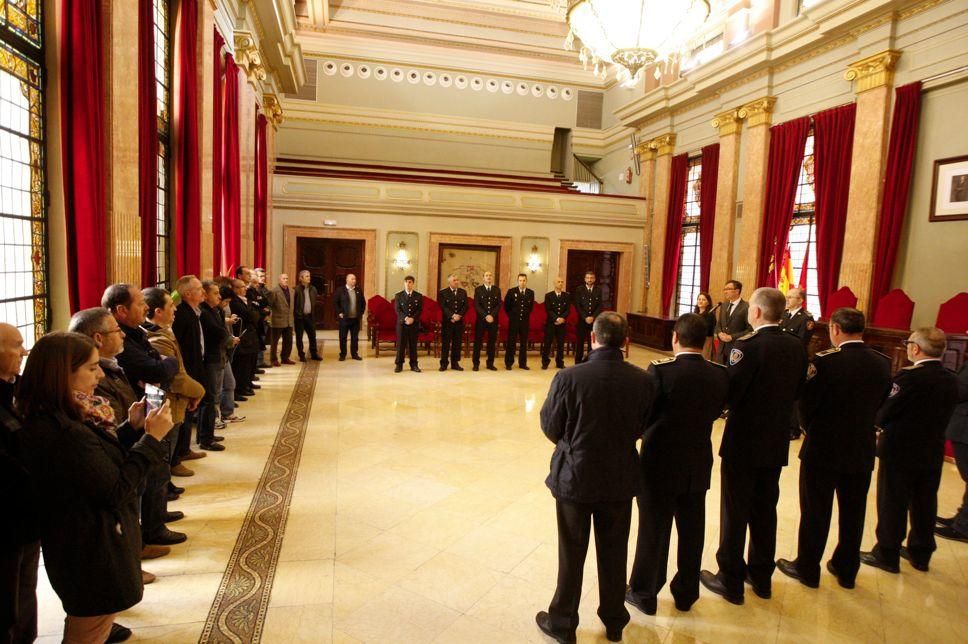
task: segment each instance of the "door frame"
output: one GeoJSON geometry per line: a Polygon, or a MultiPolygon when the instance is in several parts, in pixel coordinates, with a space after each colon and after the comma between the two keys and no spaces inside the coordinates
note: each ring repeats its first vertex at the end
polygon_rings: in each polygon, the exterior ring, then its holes
{"type": "MultiPolygon", "coordinates": [[[[336,239],[360,240],[364,241],[364,297],[368,298],[377,294],[376,255],[376,247],[377,231],[373,229],[353,229],[297,226],[283,225],[283,267],[289,276],[291,285],[295,283],[296,274],[297,244],[297,238],[336,239]]],[[[267,283],[270,288],[273,286],[267,283]]]]}
{"type": "Polygon", "coordinates": [[[568,250],[608,251],[618,254],[619,279],[616,288],[616,310],[626,316],[631,311],[632,279],[632,267],[635,244],[631,243],[611,242],[596,242],[577,240],[560,240],[559,261],[559,275],[567,276],[568,250]]]}

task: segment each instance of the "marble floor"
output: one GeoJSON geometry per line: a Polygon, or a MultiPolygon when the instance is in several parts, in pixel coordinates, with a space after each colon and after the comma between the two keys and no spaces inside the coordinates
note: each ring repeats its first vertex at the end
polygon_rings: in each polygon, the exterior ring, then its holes
{"type": "MultiPolygon", "coordinates": [[[[556,582],[556,539],[554,501],[543,484],[553,446],[540,434],[538,414],[554,371],[438,372],[433,358],[423,358],[423,374],[392,373],[392,357],[337,363],[332,341],[326,341],[282,541],[261,634],[262,642],[487,643],[547,641],[534,625],[534,613],[547,607],[556,582]]],[[[891,575],[863,566],[854,591],[841,590],[825,572],[819,589],[809,590],[777,572],[771,601],[749,593],[744,607],[733,606],[705,591],[690,613],[677,613],[665,588],[655,618],[631,610],[632,621],[625,631],[625,642],[757,641],[762,642],[963,642],[968,627],[968,545],[940,540],[928,574],[918,572],[902,561],[902,575],[891,575]]],[[[171,526],[191,536],[167,557],[144,563],[159,579],[146,588],[144,601],[117,619],[134,630],[134,640],[175,643],[199,641],[301,369],[299,365],[272,370],[263,377],[261,394],[240,409],[248,419],[225,430],[227,451],[190,463],[197,475],[177,481],[189,489],[172,507],[184,511],[187,518],[171,526]]],[[[797,487],[799,443],[791,444],[791,466],[783,470],[777,556],[794,556],[798,515],[797,487]]],[[[604,630],[596,615],[597,591],[593,549],[587,563],[578,642],[605,642],[604,630]]],[[[41,641],[58,642],[64,613],[40,571],[41,641]]],[[[719,499],[717,458],[713,489],[708,493],[705,567],[715,569],[719,499]]],[[[953,464],[946,464],[938,500],[942,513],[952,513],[964,489],[953,464]]],[[[873,490],[869,498],[865,547],[872,545],[875,516],[873,490]]],[[[630,360],[644,366],[657,355],[633,346],[630,360]]],[[[720,421],[713,432],[717,444],[723,431],[720,421]]]]}

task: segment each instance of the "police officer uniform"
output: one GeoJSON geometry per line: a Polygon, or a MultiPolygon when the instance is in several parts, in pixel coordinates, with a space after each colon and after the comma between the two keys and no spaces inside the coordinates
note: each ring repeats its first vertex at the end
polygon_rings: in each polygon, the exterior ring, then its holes
{"type": "Polygon", "coordinates": [[[555,361],[557,368],[564,368],[564,342],[566,327],[566,323],[556,324],[556,318],[567,319],[571,308],[571,296],[566,292],[557,293],[553,290],[545,295],[544,304],[547,316],[541,355],[542,359],[542,369],[547,368],[550,362],[550,349],[553,340],[556,348],[555,361]]]}
{"type": "Polygon", "coordinates": [[[584,321],[588,317],[596,318],[601,313],[603,308],[601,288],[597,285],[590,288],[584,284],[577,288],[574,294],[574,302],[579,315],[577,326],[577,343],[575,355],[575,364],[584,362],[586,345],[590,345],[590,335],[593,325],[584,321]]]}
{"type": "Polygon", "coordinates": [[[415,290],[408,294],[405,289],[395,294],[394,303],[397,316],[396,331],[397,337],[396,370],[400,371],[403,365],[405,352],[408,353],[411,370],[419,371],[417,355],[417,340],[419,333],[420,321],[423,305],[423,295],[415,290]],[[412,317],[413,323],[409,325],[405,324],[405,318],[412,317]]]}
{"type": "Polygon", "coordinates": [[[518,358],[519,367],[527,370],[527,347],[530,318],[530,314],[534,305],[534,290],[527,288],[523,289],[516,287],[508,290],[504,302],[504,307],[509,319],[509,325],[506,346],[505,364],[507,369],[511,369],[514,362],[516,347],[520,344],[520,352],[518,358]]]}
{"type": "Polygon", "coordinates": [[[438,301],[442,310],[442,317],[441,328],[442,342],[440,364],[440,371],[447,370],[448,360],[454,370],[463,370],[459,363],[463,346],[464,318],[468,308],[468,300],[466,290],[462,288],[452,288],[448,286],[440,291],[438,295],[438,301]],[[460,319],[456,322],[452,321],[452,315],[459,315],[460,319]]]}
{"type": "MultiPolygon", "coordinates": [[[[814,332],[815,326],[815,321],[812,315],[801,306],[795,311],[785,310],[780,322],[780,329],[797,337],[806,349],[814,332]]],[[[800,437],[802,423],[795,408],[791,416],[790,429],[791,439],[796,439],[800,437]]]]}
{"type": "Polygon", "coordinates": [[[677,608],[687,611],[699,596],[699,583],[705,524],[705,496],[710,484],[713,457],[710,437],[713,423],[720,415],[726,403],[729,381],[726,367],[703,359],[702,353],[682,352],[671,358],[652,361],[647,373],[655,380],[656,397],[642,441],[640,459],[645,487],[638,497],[639,518],[636,551],[626,600],[649,614],[655,614],[657,595],[665,583],[672,523],[675,518],[678,536],[678,571],[670,586],[677,608]]]}
{"type": "Polygon", "coordinates": [[[495,370],[494,363],[496,351],[496,344],[499,322],[499,313],[502,300],[499,288],[495,285],[487,286],[482,284],[475,289],[474,300],[476,315],[473,352],[472,359],[474,370],[479,369],[483,336],[487,334],[486,365],[488,369],[495,370]],[[494,321],[489,323],[485,318],[490,315],[494,321]]]}

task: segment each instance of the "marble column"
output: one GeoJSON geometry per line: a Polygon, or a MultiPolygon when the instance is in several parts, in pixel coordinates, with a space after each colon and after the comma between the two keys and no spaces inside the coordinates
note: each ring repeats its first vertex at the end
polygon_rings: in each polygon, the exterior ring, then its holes
{"type": "Polygon", "coordinates": [[[759,257],[759,244],[763,225],[768,162],[769,162],[770,128],[775,97],[767,96],[751,102],[739,108],[737,116],[747,120],[745,167],[743,193],[743,221],[739,250],[736,264],[733,271],[733,277],[743,283],[745,298],[759,285],[755,284],[759,257]]]}
{"type": "MultiPolygon", "coordinates": [[[[718,128],[720,136],[719,142],[720,146],[715,223],[713,231],[713,240],[709,290],[718,297],[717,289],[732,277],[734,239],[736,223],[735,210],[738,193],[740,142],[742,119],[739,115],[739,109],[734,109],[717,115],[712,122],[712,126],[718,128]]],[[[700,221],[701,236],[707,234],[707,230],[700,221]]]]}
{"type": "Polygon", "coordinates": [[[838,285],[850,287],[858,299],[858,309],[869,311],[876,239],[883,194],[883,181],[886,168],[886,152],[889,135],[889,124],[893,85],[893,71],[901,51],[887,50],[850,64],[844,79],[856,82],[855,90],[857,94],[855,126],[843,255],[838,285]]]}
{"type": "Polygon", "coordinates": [[[667,214],[669,204],[672,156],[674,152],[676,133],[666,133],[652,140],[649,146],[656,151],[655,172],[655,194],[652,211],[649,274],[650,287],[646,297],[646,312],[654,316],[663,317],[668,313],[661,308],[661,286],[667,214]]]}
{"type": "MultiPolygon", "coordinates": [[[[643,233],[643,248],[651,248],[651,226],[654,215],[653,211],[655,187],[655,150],[650,147],[651,141],[647,141],[636,146],[635,151],[640,160],[639,195],[646,200],[646,218],[643,233]]],[[[644,311],[646,305],[649,287],[647,282],[643,280],[641,291],[641,304],[644,311]]],[[[648,261],[647,256],[643,261],[648,261]]]]}

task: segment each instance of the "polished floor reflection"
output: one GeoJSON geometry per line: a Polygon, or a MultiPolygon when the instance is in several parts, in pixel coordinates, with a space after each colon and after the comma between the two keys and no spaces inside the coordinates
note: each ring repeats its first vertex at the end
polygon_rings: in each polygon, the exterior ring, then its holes
{"type": "MultiPolygon", "coordinates": [[[[327,341],[262,633],[263,642],[482,643],[549,641],[534,626],[534,612],[547,608],[556,580],[555,504],[543,483],[553,446],[541,435],[537,415],[554,371],[541,371],[535,358],[530,372],[438,372],[434,360],[423,358],[423,374],[392,373],[392,357],[337,363],[333,343],[327,341]]],[[[862,567],[854,591],[841,590],[826,572],[818,590],[810,590],[776,573],[772,600],[761,600],[749,592],[744,607],[733,606],[705,591],[690,613],[677,613],[666,588],[654,618],[634,611],[625,642],[759,641],[890,642],[963,641],[968,629],[968,545],[941,540],[927,575],[903,563],[901,576],[862,567]]],[[[179,481],[190,489],[174,506],[188,516],[173,526],[190,533],[188,543],[174,547],[171,556],[144,564],[159,580],[146,588],[144,601],[117,620],[134,629],[136,640],[175,643],[198,641],[299,373],[299,366],[272,370],[263,379],[263,392],[240,410],[248,419],[225,430],[227,451],[191,463],[197,476],[179,481]]],[[[777,556],[793,558],[798,516],[796,442],[791,447],[791,466],[783,470],[777,556]]],[[[578,642],[606,642],[598,616],[594,556],[589,553],[578,642]]],[[[59,642],[63,614],[41,571],[41,641],[59,642]]],[[[705,566],[715,569],[715,547],[718,537],[718,472],[714,472],[714,489],[708,494],[705,566]]],[[[939,499],[941,512],[951,514],[964,491],[953,464],[946,464],[939,499]]],[[[869,498],[865,547],[873,545],[874,493],[869,498]]],[[[633,346],[631,360],[644,366],[656,355],[633,346]]]]}

